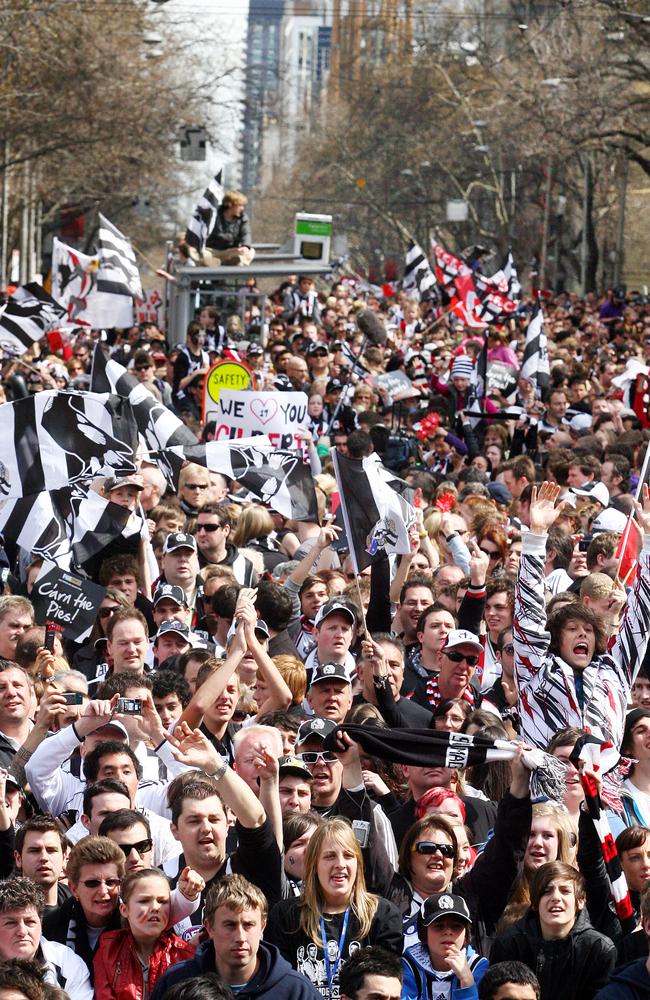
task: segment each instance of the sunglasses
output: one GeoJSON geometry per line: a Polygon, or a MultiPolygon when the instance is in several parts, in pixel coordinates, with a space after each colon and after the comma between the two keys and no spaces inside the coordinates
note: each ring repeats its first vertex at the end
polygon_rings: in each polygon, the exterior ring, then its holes
{"type": "Polygon", "coordinates": [[[470,666],[475,667],[479,662],[480,657],[476,654],[468,655],[450,651],[444,653],[452,662],[460,663],[464,661],[470,666]]]}
{"type": "Polygon", "coordinates": [[[483,554],[487,554],[491,559],[498,557],[499,554],[498,550],[488,550],[484,548],[479,549],[483,554]]]}
{"type": "Polygon", "coordinates": [[[105,607],[99,609],[98,614],[99,619],[105,619],[111,617],[119,609],[119,605],[115,606],[105,607]]]}
{"type": "Polygon", "coordinates": [[[146,371],[152,368],[154,366],[150,365],[136,365],[135,367],[136,371],[146,371]]]}
{"type": "Polygon", "coordinates": [[[133,849],[141,856],[152,850],[153,843],[151,838],[132,844],[124,844],[120,843],[117,845],[122,851],[127,858],[133,849]]]}
{"type": "Polygon", "coordinates": [[[315,765],[320,759],[326,764],[332,764],[337,762],[338,758],[333,752],[327,751],[321,752],[305,752],[297,755],[299,760],[300,760],[307,765],[315,765]]]}
{"type": "Polygon", "coordinates": [[[197,525],[196,530],[197,535],[200,531],[204,531],[210,533],[214,532],[222,527],[222,525],[215,523],[204,524],[206,523],[197,525]]]}
{"type": "Polygon", "coordinates": [[[208,489],[208,484],[203,484],[185,483],[185,488],[193,490],[204,490],[208,489]]]}
{"type": "Polygon", "coordinates": [[[82,881],[80,884],[90,890],[94,890],[98,888],[102,885],[104,885],[110,890],[118,888],[121,884],[121,879],[117,877],[111,877],[107,878],[100,878],[102,879],[93,878],[82,881]]]}
{"type": "Polygon", "coordinates": [[[454,859],[454,848],[452,844],[429,842],[425,841],[423,842],[417,842],[413,845],[412,852],[427,856],[439,853],[446,859],[454,859]]]}

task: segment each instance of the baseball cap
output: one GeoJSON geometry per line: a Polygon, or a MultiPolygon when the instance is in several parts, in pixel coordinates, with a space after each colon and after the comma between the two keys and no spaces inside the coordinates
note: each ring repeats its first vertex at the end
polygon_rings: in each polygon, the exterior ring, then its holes
{"type": "Polygon", "coordinates": [[[297,757],[293,755],[288,755],[279,758],[279,776],[294,774],[307,780],[313,780],[313,777],[308,767],[297,757]]]}
{"type": "Polygon", "coordinates": [[[174,601],[179,607],[188,605],[187,598],[183,589],[179,586],[166,583],[159,583],[154,590],[153,601],[154,608],[161,600],[166,599],[174,601]]]}
{"type": "Polygon", "coordinates": [[[599,502],[604,508],[608,508],[610,499],[608,490],[604,483],[600,482],[593,482],[586,484],[581,488],[572,487],[571,492],[577,496],[586,496],[599,502]]]}
{"type": "Polygon", "coordinates": [[[270,637],[270,633],[269,628],[266,622],[262,619],[258,619],[255,625],[254,630],[255,632],[264,636],[264,638],[269,639],[270,637]]]}
{"type": "Polygon", "coordinates": [[[341,680],[351,684],[351,681],[347,674],[344,664],[326,663],[320,664],[314,669],[311,680],[310,687],[312,687],[319,682],[334,679],[341,680]]]}
{"type": "Polygon", "coordinates": [[[106,479],[103,488],[103,492],[105,496],[114,490],[123,487],[132,486],[139,490],[144,490],[144,481],[140,475],[134,474],[120,477],[113,477],[106,479]]]}
{"type": "Polygon", "coordinates": [[[194,536],[188,533],[179,532],[181,533],[170,533],[165,539],[163,547],[163,555],[181,548],[189,548],[196,552],[197,546],[194,536]]]}
{"type": "Polygon", "coordinates": [[[261,355],[264,353],[264,349],[261,344],[255,342],[251,342],[248,346],[246,350],[246,354],[251,355],[261,355]]]}
{"type": "Polygon", "coordinates": [[[627,518],[624,513],[613,508],[608,507],[599,514],[591,523],[591,530],[592,534],[608,531],[620,533],[626,530],[627,518]]]}
{"type": "Polygon", "coordinates": [[[331,720],[315,717],[303,723],[299,728],[296,740],[296,746],[299,746],[312,737],[317,737],[323,740],[332,732],[336,729],[337,723],[331,720]]]}
{"type": "Polygon", "coordinates": [[[488,483],[487,490],[490,497],[492,499],[498,504],[508,505],[512,500],[512,495],[505,485],[497,481],[488,483]]]}
{"type": "Polygon", "coordinates": [[[181,636],[189,643],[191,642],[190,637],[190,629],[186,623],[173,619],[167,619],[161,623],[154,639],[154,644],[160,636],[169,633],[175,633],[181,636]]]}
{"type": "Polygon", "coordinates": [[[448,634],[446,643],[444,647],[444,652],[462,645],[471,645],[479,655],[483,650],[482,644],[477,636],[469,630],[463,629],[451,630],[448,634]]]}
{"type": "Polygon", "coordinates": [[[569,426],[572,431],[577,432],[588,429],[592,426],[592,416],[589,414],[580,412],[575,414],[569,421],[569,426]]]}
{"type": "Polygon", "coordinates": [[[285,373],[281,372],[276,375],[274,382],[274,387],[280,391],[294,391],[294,387],[289,378],[285,373]]]}
{"type": "Polygon", "coordinates": [[[336,600],[328,602],[321,606],[314,620],[315,627],[319,626],[327,617],[334,613],[338,613],[346,615],[354,626],[356,623],[356,614],[350,605],[341,601],[336,600]]]}
{"type": "Polygon", "coordinates": [[[422,903],[418,920],[421,927],[427,927],[439,920],[452,916],[462,920],[471,926],[472,922],[469,910],[465,899],[459,895],[448,893],[439,893],[429,897],[422,903]]]}
{"type": "Polygon", "coordinates": [[[326,388],[326,392],[329,393],[340,390],[342,390],[343,386],[342,382],[336,378],[331,378],[327,383],[326,388]]]}
{"type": "Polygon", "coordinates": [[[311,341],[309,345],[307,352],[308,356],[321,352],[325,355],[328,354],[328,349],[327,345],[321,342],[315,342],[311,341]]]}
{"type": "Polygon", "coordinates": [[[127,744],[129,743],[129,736],[125,726],[117,719],[112,719],[93,732],[100,733],[107,729],[116,729],[122,734],[125,739],[127,744]]]}

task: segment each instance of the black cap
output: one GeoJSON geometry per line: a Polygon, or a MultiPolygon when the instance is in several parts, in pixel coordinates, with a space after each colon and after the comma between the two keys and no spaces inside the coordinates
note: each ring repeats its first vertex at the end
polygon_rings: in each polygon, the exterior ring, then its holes
{"type": "Polygon", "coordinates": [[[343,389],[343,384],[340,380],[336,378],[331,378],[327,383],[326,388],[326,392],[329,393],[343,389]]]}
{"type": "Polygon", "coordinates": [[[307,351],[307,356],[313,355],[320,351],[322,351],[326,355],[329,353],[328,346],[324,343],[316,341],[312,341],[309,345],[307,351]]]}
{"type": "Polygon", "coordinates": [[[343,664],[325,663],[316,667],[313,672],[310,685],[311,687],[320,682],[334,679],[343,681],[351,685],[351,681],[343,664]]]}
{"type": "Polygon", "coordinates": [[[153,603],[154,607],[163,599],[170,599],[180,607],[189,605],[184,589],[179,586],[166,583],[158,583],[155,589],[153,597],[153,603]]]}
{"type": "Polygon", "coordinates": [[[318,611],[314,620],[314,625],[317,627],[329,616],[336,613],[342,614],[348,617],[353,625],[356,625],[357,621],[356,613],[351,604],[342,600],[335,599],[325,602],[318,611]]]}
{"type": "Polygon", "coordinates": [[[472,920],[466,901],[462,896],[449,893],[440,893],[428,897],[422,904],[418,920],[420,926],[427,927],[439,920],[452,916],[462,920],[471,926],[472,920]]]}
{"type": "Polygon", "coordinates": [[[181,636],[189,643],[190,641],[190,629],[186,623],[173,619],[167,619],[160,624],[154,640],[154,643],[161,635],[172,632],[181,636]]]}
{"type": "Polygon", "coordinates": [[[331,720],[315,717],[304,723],[300,726],[296,740],[296,746],[300,746],[309,739],[313,737],[318,737],[324,741],[327,736],[336,729],[337,723],[331,720]]]}
{"type": "Polygon", "coordinates": [[[163,555],[181,548],[189,548],[197,552],[197,545],[195,537],[188,533],[181,532],[177,533],[170,533],[165,539],[163,547],[163,555]]]}

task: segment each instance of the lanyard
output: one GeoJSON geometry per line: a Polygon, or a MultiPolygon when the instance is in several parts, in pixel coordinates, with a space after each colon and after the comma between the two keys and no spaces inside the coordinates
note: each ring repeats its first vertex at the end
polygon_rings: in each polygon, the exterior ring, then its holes
{"type": "Polygon", "coordinates": [[[326,973],[328,984],[328,991],[331,998],[332,992],[332,985],[338,971],[345,942],[347,931],[350,910],[349,906],[345,912],[341,933],[338,944],[338,953],[332,969],[327,946],[327,939],[324,916],[320,918],[320,925],[326,973]]]}

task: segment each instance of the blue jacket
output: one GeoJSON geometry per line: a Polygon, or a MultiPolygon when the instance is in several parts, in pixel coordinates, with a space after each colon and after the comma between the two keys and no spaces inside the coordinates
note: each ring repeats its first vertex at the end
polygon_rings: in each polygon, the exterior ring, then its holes
{"type": "MultiPolygon", "coordinates": [[[[292,969],[288,962],[282,957],[275,946],[262,942],[259,947],[260,966],[258,971],[243,990],[238,991],[237,996],[253,1000],[296,1000],[321,1000],[320,995],[306,978],[292,969]]],[[[215,957],[212,942],[208,941],[199,946],[194,958],[179,963],[169,968],[159,981],[150,1000],[161,1000],[167,990],[176,984],[198,976],[216,972],[215,957]]]]}
{"type": "MultiPolygon", "coordinates": [[[[427,949],[421,942],[407,949],[402,958],[404,977],[401,1000],[431,1000],[435,995],[433,991],[436,981],[427,949]]],[[[452,978],[451,993],[451,1000],[478,1000],[478,984],[490,965],[488,960],[480,956],[468,944],[467,951],[468,962],[475,981],[473,986],[462,988],[456,976],[452,978]]]]}
{"type": "Polygon", "coordinates": [[[626,964],[616,969],[611,973],[609,984],[599,991],[594,1000],[646,1000],[650,995],[650,975],[647,968],[647,958],[641,958],[626,964]]]}

